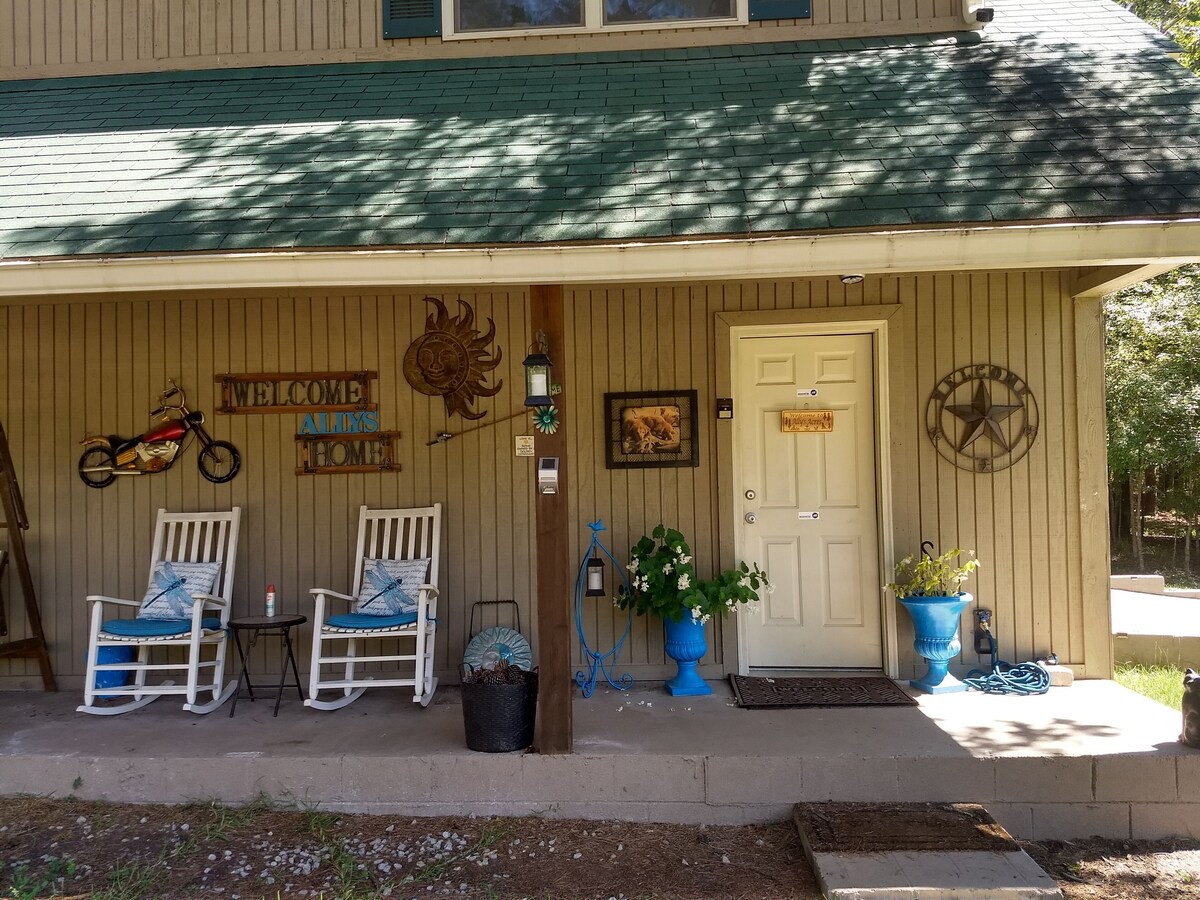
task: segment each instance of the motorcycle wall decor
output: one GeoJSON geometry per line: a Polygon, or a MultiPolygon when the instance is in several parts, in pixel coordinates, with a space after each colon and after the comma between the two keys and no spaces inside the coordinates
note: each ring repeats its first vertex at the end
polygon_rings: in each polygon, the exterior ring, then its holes
{"type": "Polygon", "coordinates": [[[154,474],[169,469],[181,452],[190,442],[185,439],[191,433],[200,443],[197,462],[200,473],[211,482],[221,484],[232,480],[240,470],[241,458],[238,449],[228,442],[214,440],[204,427],[205,417],[202,412],[187,410],[184,391],[170,378],[169,387],[160,394],[160,406],[150,412],[150,416],[161,416],[162,422],[138,437],[124,438],[114,435],[88,434],[81,442],[86,448],[78,461],[78,472],[84,483],[91,488],[102,488],[112,483],[118,475],[135,475],[154,474]]]}

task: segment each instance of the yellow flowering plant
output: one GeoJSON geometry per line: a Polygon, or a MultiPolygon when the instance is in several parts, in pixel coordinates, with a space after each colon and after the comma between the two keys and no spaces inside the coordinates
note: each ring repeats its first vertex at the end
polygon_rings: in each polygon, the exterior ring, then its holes
{"type": "Polygon", "coordinates": [[[752,568],[744,562],[709,579],[699,579],[692,562],[692,551],[681,532],[659,524],[649,536],[643,536],[631,549],[629,591],[622,590],[614,603],[623,610],[632,608],[638,615],[651,614],[677,622],[689,614],[694,622],[706,623],[713,615],[724,615],[740,605],[757,600],[760,588],[773,589],[766,573],[755,564],[752,568]]]}
{"type": "Polygon", "coordinates": [[[950,549],[936,558],[923,553],[914,560],[913,556],[907,556],[898,562],[895,569],[895,581],[884,586],[900,600],[910,596],[951,596],[961,593],[961,586],[981,564],[972,551],[964,551],[960,549],[950,549]],[[960,566],[957,561],[965,552],[968,557],[960,566]]]}

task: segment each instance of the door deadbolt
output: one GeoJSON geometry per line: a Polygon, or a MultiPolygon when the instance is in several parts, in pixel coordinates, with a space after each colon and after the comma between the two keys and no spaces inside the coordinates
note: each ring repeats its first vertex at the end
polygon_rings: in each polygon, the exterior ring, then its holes
{"type": "Polygon", "coordinates": [[[756,492],[752,489],[746,490],[744,495],[747,500],[752,500],[756,499],[756,492]]]}
{"type": "Polygon", "coordinates": [[[746,513],[744,518],[746,523],[751,524],[755,524],[757,520],[757,515],[753,512],[746,513]]]}

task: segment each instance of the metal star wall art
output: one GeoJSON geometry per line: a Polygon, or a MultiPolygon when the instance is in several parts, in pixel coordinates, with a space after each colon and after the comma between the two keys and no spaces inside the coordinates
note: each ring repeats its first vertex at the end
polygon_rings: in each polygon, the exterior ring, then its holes
{"type": "Polygon", "coordinates": [[[1014,464],[1026,454],[1036,438],[1039,427],[1038,406],[1029,385],[1016,374],[1001,366],[982,364],[962,367],[943,378],[932,391],[927,407],[926,420],[928,434],[941,456],[960,468],[982,473],[999,471],[1014,464]]]}
{"type": "Polygon", "coordinates": [[[1009,437],[1002,429],[1000,423],[1013,414],[1024,409],[1022,405],[993,403],[988,381],[980,379],[975,382],[975,391],[972,404],[947,404],[943,409],[966,424],[962,439],[957,448],[958,452],[962,453],[976,441],[985,435],[1008,453],[1013,449],[1009,437]]]}

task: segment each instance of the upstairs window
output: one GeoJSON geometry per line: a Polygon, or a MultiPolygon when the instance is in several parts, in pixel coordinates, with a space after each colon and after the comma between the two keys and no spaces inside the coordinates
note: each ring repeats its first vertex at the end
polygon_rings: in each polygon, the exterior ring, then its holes
{"type": "Polygon", "coordinates": [[[622,30],[697,24],[730,25],[746,21],[739,14],[739,6],[745,6],[745,0],[442,0],[444,15],[453,11],[454,28],[446,36],[473,37],[557,30],[565,30],[575,33],[617,29],[622,30]]]}
{"type": "Polygon", "coordinates": [[[414,37],[477,38],[551,33],[580,33],[679,27],[735,25],[757,20],[810,18],[812,0],[383,0],[383,36],[388,39],[414,37]]]}

